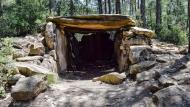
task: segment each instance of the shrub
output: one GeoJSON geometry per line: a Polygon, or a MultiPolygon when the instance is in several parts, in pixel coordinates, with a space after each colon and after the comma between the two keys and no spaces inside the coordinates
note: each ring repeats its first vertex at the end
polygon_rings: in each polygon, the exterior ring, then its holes
{"type": "MultiPolygon", "coordinates": [[[[45,20],[47,13],[47,9],[46,11],[45,5],[41,5],[43,4],[42,0],[39,1],[36,0],[35,2],[32,0],[18,0],[21,2],[17,3],[10,3],[7,7],[5,4],[3,14],[4,15],[0,16],[0,36],[8,36],[6,35],[14,36],[18,36],[25,35],[29,33],[33,33],[36,32],[37,29],[40,23],[41,24],[46,21],[45,20]]],[[[44,1],[46,0],[43,0],[44,1]]]]}
{"type": "Polygon", "coordinates": [[[182,31],[179,26],[169,26],[167,27],[162,27],[161,30],[158,35],[159,35],[158,38],[162,41],[168,42],[178,45],[183,45],[187,43],[188,42],[188,38],[187,37],[186,32],[182,31]]]}
{"type": "Polygon", "coordinates": [[[13,61],[11,55],[12,57],[13,50],[12,46],[13,40],[12,38],[5,38],[1,40],[2,42],[3,47],[0,50],[0,97],[4,97],[5,95],[5,90],[6,86],[5,86],[9,77],[11,76],[14,66],[13,61]]]}

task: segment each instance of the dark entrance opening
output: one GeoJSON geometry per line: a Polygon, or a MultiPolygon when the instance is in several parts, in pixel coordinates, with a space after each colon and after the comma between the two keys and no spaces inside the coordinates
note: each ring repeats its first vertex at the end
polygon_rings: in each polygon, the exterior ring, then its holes
{"type": "Polygon", "coordinates": [[[115,32],[113,31],[86,31],[82,32],[72,31],[68,29],[69,30],[65,30],[66,35],[67,39],[67,48],[68,46],[67,55],[67,64],[68,62],[67,70],[70,71],[99,71],[110,70],[110,69],[114,70],[116,66],[116,59],[114,54],[114,50],[115,32]]]}

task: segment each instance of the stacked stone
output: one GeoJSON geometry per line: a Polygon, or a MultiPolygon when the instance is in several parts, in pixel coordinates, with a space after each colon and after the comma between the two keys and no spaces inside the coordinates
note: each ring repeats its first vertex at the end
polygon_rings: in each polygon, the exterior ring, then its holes
{"type": "Polygon", "coordinates": [[[123,54],[129,54],[128,57],[129,68],[128,70],[130,75],[135,75],[136,77],[136,74],[149,69],[155,65],[155,57],[152,52],[151,49],[151,39],[154,38],[155,34],[154,32],[150,30],[137,27],[133,27],[128,31],[124,31],[123,34],[122,42],[120,48],[121,49],[123,54]],[[128,47],[130,48],[127,48],[128,47]]]}

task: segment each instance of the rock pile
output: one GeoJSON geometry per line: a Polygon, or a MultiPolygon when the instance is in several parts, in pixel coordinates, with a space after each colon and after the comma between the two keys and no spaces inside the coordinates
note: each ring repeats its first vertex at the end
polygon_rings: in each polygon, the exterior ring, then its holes
{"type": "Polygon", "coordinates": [[[155,35],[155,33],[154,32],[150,30],[137,27],[132,27],[131,30],[123,32],[123,44],[128,44],[129,48],[129,62],[128,61],[129,65],[130,63],[129,70],[128,74],[136,76],[136,74],[149,69],[155,66],[156,62],[155,61],[155,57],[152,52],[151,49],[151,39],[153,39],[155,35]]]}
{"type": "Polygon", "coordinates": [[[187,107],[190,105],[189,102],[188,104],[189,100],[188,94],[190,94],[189,88],[190,78],[190,74],[189,76],[190,70],[189,65],[190,59],[189,55],[184,56],[184,54],[187,54],[187,48],[183,47],[178,47],[171,44],[161,43],[159,42],[157,45],[157,41],[153,40],[154,43],[151,42],[154,36],[155,35],[153,31],[136,27],[132,27],[130,31],[127,31],[123,32],[124,37],[122,39],[122,43],[120,47],[121,50],[123,50],[122,53],[126,55],[126,48],[129,53],[128,61],[129,59],[129,69],[125,72],[136,81],[136,85],[138,86],[142,86],[147,90],[148,90],[153,94],[150,98],[152,102],[148,102],[152,105],[153,103],[155,107],[171,107],[176,106],[183,107],[187,107]],[[130,47],[130,49],[129,49],[125,47],[130,47]]]}
{"type": "Polygon", "coordinates": [[[38,34],[34,36],[29,35],[24,38],[14,38],[16,39],[13,44],[13,48],[14,47],[16,51],[15,50],[13,54],[13,58],[15,61],[15,69],[17,70],[12,77],[8,80],[8,84],[9,86],[13,85],[15,86],[12,86],[11,95],[15,101],[27,101],[32,99],[42,92],[46,89],[48,84],[55,83],[58,78],[57,69],[57,65],[56,61],[57,59],[56,54],[54,48],[54,40],[55,36],[53,32],[54,28],[52,23],[48,23],[46,26],[45,32],[41,33],[43,34],[38,34]]]}

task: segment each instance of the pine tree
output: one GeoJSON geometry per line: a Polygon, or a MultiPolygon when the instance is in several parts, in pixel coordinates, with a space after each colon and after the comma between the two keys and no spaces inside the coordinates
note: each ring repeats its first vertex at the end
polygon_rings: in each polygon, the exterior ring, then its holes
{"type": "Polygon", "coordinates": [[[99,14],[103,14],[102,1],[103,0],[98,0],[98,8],[99,14]]]}
{"type": "Polygon", "coordinates": [[[156,0],[156,28],[155,28],[157,35],[160,31],[160,29],[162,21],[162,17],[161,16],[162,12],[161,9],[162,11],[161,6],[161,0],[156,0]]]}
{"type": "Polygon", "coordinates": [[[116,10],[116,14],[121,14],[121,4],[120,0],[114,0],[116,1],[115,5],[116,4],[115,8],[116,10]]]}
{"type": "Polygon", "coordinates": [[[141,9],[141,19],[143,23],[142,26],[145,27],[146,27],[146,17],[145,4],[145,0],[141,0],[140,11],[141,9]]]}

